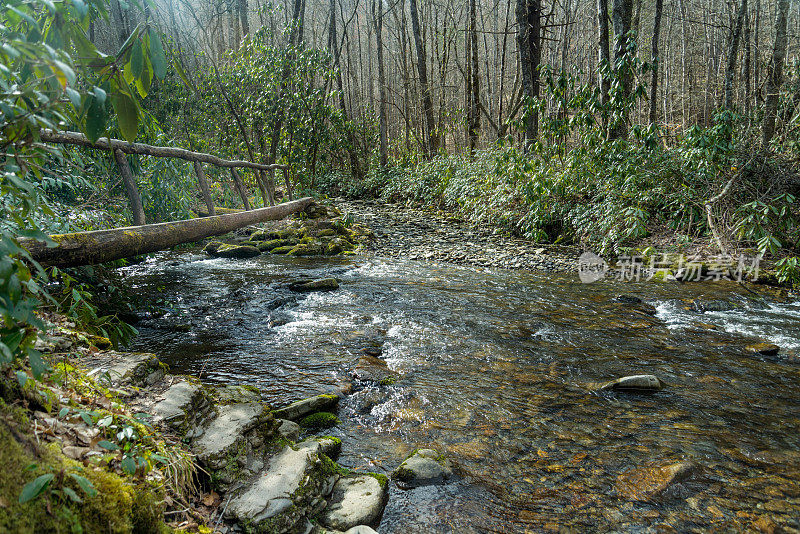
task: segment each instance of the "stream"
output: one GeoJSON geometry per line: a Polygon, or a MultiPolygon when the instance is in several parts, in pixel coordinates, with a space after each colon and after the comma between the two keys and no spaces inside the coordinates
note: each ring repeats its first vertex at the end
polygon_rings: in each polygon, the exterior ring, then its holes
{"type": "Polygon", "coordinates": [[[748,529],[760,525],[800,528],[800,303],[769,304],[734,283],[677,284],[602,282],[581,285],[575,273],[551,274],[421,262],[399,258],[297,258],[266,255],[247,260],[210,259],[201,253],[185,250],[162,253],[124,269],[126,281],[141,298],[140,333],[130,349],[156,353],[176,373],[190,373],[209,383],[252,384],[262,389],[264,400],[277,407],[314,394],[346,391],[338,412],[343,424],[322,433],[342,438],[341,464],[353,469],[389,473],[415,448],[434,448],[454,462],[458,476],[445,485],[402,490],[394,486],[378,531],[382,533],[595,531],[668,532],[748,529]],[[627,472],[678,462],[692,462],[691,475],[650,499],[632,499],[627,472]],[[399,379],[386,386],[353,384],[350,374],[366,348],[377,349],[399,379]],[[660,377],[666,388],[650,395],[597,391],[596,385],[621,376],[648,373],[660,377]],[[335,277],[341,282],[337,291],[299,295],[285,289],[288,282],[304,277],[335,277]],[[749,353],[744,348],[757,340],[777,343],[782,352],[772,357],[749,353]],[[691,300],[718,311],[692,312],[691,300]],[[638,296],[644,303],[617,300],[619,294],[638,296]]]}

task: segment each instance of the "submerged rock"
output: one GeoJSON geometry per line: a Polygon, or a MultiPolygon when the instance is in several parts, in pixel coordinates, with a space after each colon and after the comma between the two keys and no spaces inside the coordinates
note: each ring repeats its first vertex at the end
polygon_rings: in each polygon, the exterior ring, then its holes
{"type": "Polygon", "coordinates": [[[285,407],[273,411],[274,416],[281,419],[296,420],[316,412],[329,410],[335,408],[340,398],[336,395],[330,394],[323,394],[297,401],[285,407]]]}
{"type": "Polygon", "coordinates": [[[216,251],[215,255],[224,258],[241,259],[254,257],[259,255],[262,253],[256,247],[245,245],[221,245],[216,251]]]}
{"type": "Polygon", "coordinates": [[[382,359],[369,354],[363,354],[360,358],[357,365],[350,374],[358,380],[372,382],[383,385],[389,385],[395,382],[397,377],[397,373],[389,369],[386,362],[382,359]]]}
{"type": "Polygon", "coordinates": [[[759,354],[766,356],[774,356],[778,354],[780,350],[780,347],[774,344],[764,342],[748,345],[746,348],[747,351],[752,353],[759,354]]]}
{"type": "Polygon", "coordinates": [[[375,477],[368,475],[354,477],[342,478],[335,484],[328,505],[319,518],[322,524],[331,528],[344,531],[360,525],[375,524],[381,516],[386,502],[387,492],[387,485],[382,483],[375,477]]]}
{"type": "Polygon", "coordinates": [[[335,278],[325,278],[311,281],[300,281],[290,284],[289,289],[293,291],[300,292],[323,291],[328,291],[338,289],[339,285],[335,278]]]}
{"type": "Polygon", "coordinates": [[[621,496],[630,500],[643,501],[651,500],[659,496],[672,485],[683,481],[690,477],[697,469],[697,465],[691,462],[679,462],[632,469],[618,476],[616,486],[618,492],[621,496]]]}
{"type": "Polygon", "coordinates": [[[392,474],[392,478],[396,480],[401,487],[406,488],[410,488],[437,484],[441,483],[452,476],[453,472],[449,463],[444,457],[439,455],[436,450],[428,449],[421,449],[416,451],[401,464],[392,474]]]}
{"type": "Polygon", "coordinates": [[[324,429],[339,425],[341,422],[335,414],[325,411],[314,413],[303,418],[299,422],[301,427],[313,429],[324,429]]]}
{"type": "Polygon", "coordinates": [[[604,384],[599,388],[602,390],[625,391],[634,392],[655,392],[663,389],[663,384],[655,375],[633,375],[619,378],[604,384]]]}

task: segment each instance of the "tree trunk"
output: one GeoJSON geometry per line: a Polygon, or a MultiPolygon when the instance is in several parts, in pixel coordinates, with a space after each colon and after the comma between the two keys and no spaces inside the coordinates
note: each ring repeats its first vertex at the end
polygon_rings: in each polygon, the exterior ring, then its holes
{"type": "Polygon", "coordinates": [[[751,101],[751,48],[751,35],[749,10],[745,12],[744,33],[745,46],[744,71],[743,75],[744,79],[744,96],[745,114],[748,119],[748,124],[750,123],[751,101]]]}
{"type": "Polygon", "coordinates": [[[245,209],[249,211],[252,209],[249,201],[247,191],[236,169],[232,168],[230,170],[236,189],[240,196],[243,202],[245,209]]]}
{"type": "Polygon", "coordinates": [[[658,72],[660,60],[659,55],[659,41],[661,21],[663,6],[663,0],[656,0],[652,42],[652,65],[651,88],[650,100],[649,119],[650,124],[657,124],[657,96],[658,72]]]}
{"type": "Polygon", "coordinates": [[[70,234],[55,235],[50,238],[57,243],[55,247],[48,247],[45,242],[29,239],[20,240],[22,245],[28,250],[34,260],[45,266],[67,267],[72,266],[96,264],[153,252],[170,248],[181,243],[194,242],[208,237],[226,234],[239,228],[269,220],[280,220],[313,204],[313,198],[307,197],[299,200],[278,205],[254,210],[194,219],[70,234]]]}
{"type": "Polygon", "coordinates": [[[375,12],[377,3],[373,0],[373,14],[376,36],[377,59],[378,65],[379,103],[379,123],[380,145],[380,164],[382,168],[386,168],[388,161],[388,136],[387,113],[386,90],[386,81],[383,51],[383,38],[382,34],[383,22],[383,8],[382,3],[379,4],[378,13],[375,12]]]}
{"type": "Polygon", "coordinates": [[[427,129],[427,133],[425,145],[425,150],[426,156],[430,158],[438,152],[439,146],[438,134],[436,130],[431,93],[428,81],[427,68],[427,61],[423,45],[420,28],[418,9],[416,0],[410,0],[410,11],[412,26],[412,30],[414,38],[417,58],[417,66],[422,95],[421,100],[422,107],[427,129]]]}
{"type": "Polygon", "coordinates": [[[113,152],[116,163],[122,176],[123,181],[130,204],[133,217],[133,221],[135,225],[145,225],[145,216],[139,192],[136,183],[125,154],[120,150],[114,150],[113,152]]]}
{"type": "Polygon", "coordinates": [[[193,165],[197,177],[200,190],[208,211],[211,216],[215,215],[215,207],[212,198],[211,198],[209,185],[201,163],[194,161],[193,165]]]}
{"type": "Polygon", "coordinates": [[[468,144],[470,155],[475,151],[478,139],[480,124],[479,106],[480,102],[479,65],[478,61],[476,0],[468,0],[469,15],[468,20],[468,29],[466,36],[468,54],[465,61],[467,68],[467,132],[468,144]]]}
{"type": "Polygon", "coordinates": [[[736,70],[736,66],[738,55],[739,45],[745,12],[747,8],[747,0],[742,0],[738,10],[734,27],[732,31],[724,84],[724,96],[723,107],[726,109],[731,109],[733,105],[733,99],[734,95],[733,86],[733,81],[736,70]]]}
{"type": "Polygon", "coordinates": [[[775,40],[773,50],[768,69],[766,88],[766,98],[765,113],[763,125],[763,136],[762,140],[764,147],[767,147],[775,132],[778,102],[780,89],[783,81],[783,64],[786,56],[787,44],[787,24],[789,4],[789,0],[778,0],[778,10],[775,23],[775,40]]]}
{"type": "MultiPolygon", "coordinates": [[[[633,6],[633,0],[613,0],[612,18],[615,37],[614,67],[621,82],[622,92],[619,96],[623,99],[630,98],[633,82],[632,72],[623,65],[631,42],[630,36],[633,6]]],[[[628,131],[628,116],[623,116],[618,118],[611,131],[610,138],[617,139],[627,137],[628,131]]]]}
{"type": "Polygon", "coordinates": [[[249,15],[248,0],[237,0],[239,14],[241,25],[242,36],[245,37],[250,33],[249,24],[249,15]]]}
{"type": "MultiPolygon", "coordinates": [[[[518,26],[517,39],[522,75],[523,92],[528,103],[539,97],[539,65],[541,58],[541,5],[540,0],[517,0],[515,12],[518,26]]],[[[526,115],[524,149],[527,153],[532,143],[538,138],[538,114],[529,109],[526,115]]]]}

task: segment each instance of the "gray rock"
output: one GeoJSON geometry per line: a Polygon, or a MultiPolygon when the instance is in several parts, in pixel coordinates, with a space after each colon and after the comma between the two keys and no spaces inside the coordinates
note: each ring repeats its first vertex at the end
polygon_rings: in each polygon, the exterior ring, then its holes
{"type": "Polygon", "coordinates": [[[254,387],[245,385],[226,385],[214,389],[215,395],[219,402],[223,404],[252,403],[259,403],[261,399],[261,395],[258,389],[254,387]]]}
{"type": "Polygon", "coordinates": [[[202,436],[192,442],[192,449],[202,461],[211,462],[221,456],[227,455],[239,441],[243,440],[246,433],[261,422],[260,415],[264,407],[258,404],[242,404],[226,405],[219,407],[217,416],[204,431],[202,436]]]}
{"type": "Polygon", "coordinates": [[[379,384],[390,383],[397,379],[398,374],[388,368],[387,363],[382,359],[372,355],[364,354],[360,358],[356,366],[351,373],[353,377],[359,380],[379,384]]]}
{"type": "Polygon", "coordinates": [[[401,487],[410,488],[422,486],[438,484],[451,477],[453,473],[448,461],[439,455],[436,450],[428,449],[421,449],[416,451],[401,464],[392,474],[392,478],[396,480],[401,487]]]}
{"type": "Polygon", "coordinates": [[[331,528],[342,530],[347,530],[360,525],[373,524],[381,517],[386,501],[386,490],[375,477],[366,475],[356,477],[340,479],[335,485],[328,506],[319,518],[321,523],[331,528]]]}
{"type": "Polygon", "coordinates": [[[368,526],[364,525],[360,525],[351,528],[347,530],[344,534],[379,534],[375,530],[368,526]]]}
{"type": "Polygon", "coordinates": [[[337,406],[339,400],[339,396],[332,394],[323,394],[297,401],[286,407],[272,411],[276,418],[294,420],[319,411],[329,411],[337,406]]]}
{"type": "Polygon", "coordinates": [[[227,513],[229,517],[247,525],[252,531],[282,533],[293,532],[307,523],[307,518],[320,512],[327,504],[324,498],[331,490],[338,478],[336,474],[327,469],[320,456],[321,445],[318,441],[311,440],[299,445],[295,448],[287,447],[271,458],[263,471],[255,475],[243,489],[234,494],[228,505],[227,513]]]}
{"type": "Polygon", "coordinates": [[[780,351],[780,346],[773,344],[764,342],[748,345],[746,348],[747,351],[752,353],[759,354],[767,356],[773,356],[777,355],[780,351]]]}
{"type": "Polygon", "coordinates": [[[599,388],[602,390],[625,391],[634,392],[654,392],[659,391],[663,388],[663,384],[655,375],[633,375],[619,378],[604,384],[599,388]]]}
{"type": "Polygon", "coordinates": [[[171,426],[185,430],[189,426],[202,420],[213,414],[214,408],[209,402],[207,395],[201,384],[181,379],[164,392],[164,399],[154,406],[153,411],[156,420],[165,422],[171,426]]]}
{"type": "Polygon", "coordinates": [[[321,279],[309,281],[301,281],[290,284],[289,289],[293,291],[300,292],[323,291],[328,291],[338,289],[339,285],[335,278],[324,278],[326,279],[321,279]]]}
{"type": "Polygon", "coordinates": [[[111,351],[103,354],[104,360],[88,374],[96,376],[101,383],[110,387],[118,387],[122,385],[149,386],[163,379],[165,375],[165,370],[157,356],[149,353],[119,353],[111,351]]]}
{"type": "Polygon", "coordinates": [[[292,421],[284,419],[277,420],[279,424],[278,431],[281,436],[288,440],[293,442],[298,440],[301,433],[301,427],[296,423],[292,421]]]}

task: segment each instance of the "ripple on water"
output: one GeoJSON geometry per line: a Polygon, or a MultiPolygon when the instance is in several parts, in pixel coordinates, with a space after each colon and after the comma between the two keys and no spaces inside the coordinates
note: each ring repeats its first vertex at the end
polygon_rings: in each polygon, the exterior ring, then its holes
{"type": "Polygon", "coordinates": [[[267,400],[276,404],[345,386],[364,347],[380,347],[389,368],[400,373],[394,386],[358,386],[341,404],[342,425],[331,431],[344,439],[342,462],[350,467],[389,472],[416,447],[433,447],[454,460],[464,478],[443,487],[403,492],[394,487],[380,532],[523,532],[565,527],[580,531],[643,530],[667,525],[676,530],[747,530],[766,513],[771,521],[797,529],[800,506],[800,369],[791,357],[800,345],[800,304],[748,305],[750,296],[734,285],[576,283],[573,278],[426,264],[417,262],[354,259],[339,261],[262,257],[246,261],[206,260],[190,254],[177,254],[175,266],[153,261],[128,268],[128,279],[149,300],[170,308],[164,316],[144,318],[135,348],[155,351],[177,372],[202,373],[211,382],[248,382],[262,387],[267,400]],[[652,502],[631,501],[618,491],[620,475],[656,462],[692,461],[704,467],[652,502]],[[596,384],[627,374],[656,373],[668,386],[655,395],[630,395],[595,391],[596,384]],[[342,280],[340,291],[296,296],[284,289],[291,279],[332,275],[342,280]],[[758,359],[742,349],[756,337],[780,344],[787,358],[758,359]],[[686,309],[686,301],[699,298],[733,301],[732,311],[698,313],[686,309]],[[656,306],[656,314],[613,300],[620,293],[636,295],[656,306]],[[281,298],[290,299],[274,311],[267,304],[281,298]]]}

